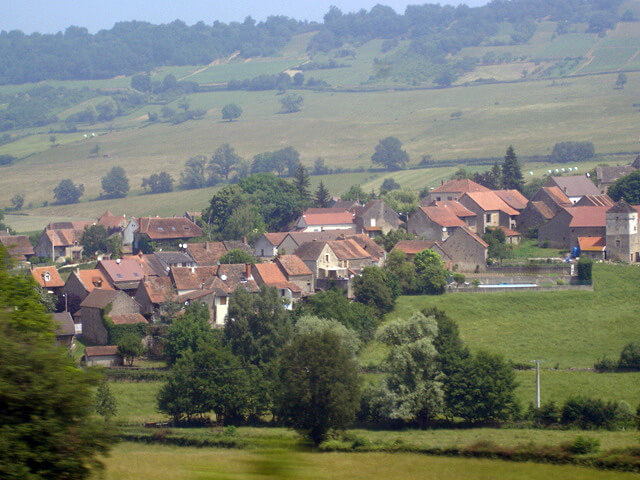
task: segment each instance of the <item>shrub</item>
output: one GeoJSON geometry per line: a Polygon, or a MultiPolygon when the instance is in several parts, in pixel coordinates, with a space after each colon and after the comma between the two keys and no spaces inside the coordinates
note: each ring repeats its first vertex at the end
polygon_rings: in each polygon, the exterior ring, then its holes
{"type": "Polygon", "coordinates": [[[583,429],[595,429],[599,428],[614,429],[616,421],[616,413],[618,408],[616,402],[605,402],[600,399],[596,399],[585,397],[575,397],[567,400],[562,408],[561,419],[562,424],[574,426],[583,429]]]}
{"type": "Polygon", "coordinates": [[[581,257],[577,264],[578,270],[578,278],[581,284],[586,285],[592,285],[592,270],[593,262],[590,258],[586,257],[581,257]]]}
{"type": "Polygon", "coordinates": [[[640,370],[640,343],[636,342],[631,342],[624,347],[620,355],[620,358],[618,364],[618,369],[633,370],[640,370]]]}
{"type": "Polygon", "coordinates": [[[599,372],[609,372],[617,370],[618,364],[615,360],[603,357],[597,361],[594,365],[594,369],[599,372]]]}
{"type": "Polygon", "coordinates": [[[595,438],[578,435],[574,440],[571,445],[568,446],[567,450],[573,453],[582,455],[592,453],[596,453],[599,449],[600,445],[600,441],[595,438]]]}

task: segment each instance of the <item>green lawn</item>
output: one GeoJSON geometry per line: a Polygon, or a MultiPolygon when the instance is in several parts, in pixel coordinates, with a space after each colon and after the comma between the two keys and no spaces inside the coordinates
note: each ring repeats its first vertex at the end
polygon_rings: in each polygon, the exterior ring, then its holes
{"type": "Polygon", "coordinates": [[[503,462],[495,460],[451,458],[399,453],[339,453],[281,452],[263,453],[238,450],[177,447],[125,443],[115,447],[111,455],[105,459],[107,480],[135,480],[151,478],[161,480],[222,480],[241,479],[245,480],[271,478],[371,480],[401,479],[477,480],[495,479],[600,480],[637,478],[637,474],[593,470],[579,467],[503,462]]]}
{"type": "MultiPolygon", "coordinates": [[[[436,305],[457,321],[462,337],[472,349],[485,349],[504,354],[506,358],[519,362],[528,362],[533,359],[543,359],[549,367],[559,364],[560,368],[575,367],[592,367],[594,362],[602,356],[616,357],[627,342],[640,340],[640,302],[636,291],[640,280],[640,267],[630,266],[595,264],[594,269],[594,292],[583,291],[447,294],[440,296],[399,297],[396,308],[387,318],[407,318],[413,311],[436,305]]],[[[365,363],[373,363],[380,358],[380,347],[373,344],[366,349],[363,355],[365,363]]]]}
{"type": "Polygon", "coordinates": [[[561,257],[564,251],[556,249],[538,247],[538,242],[534,239],[523,238],[518,246],[512,249],[511,253],[513,258],[549,258],[547,257],[556,258],[561,257]]]}
{"type": "Polygon", "coordinates": [[[117,412],[115,420],[124,424],[141,424],[147,422],[162,421],[167,417],[158,412],[156,407],[157,403],[156,397],[162,383],[158,381],[148,382],[139,382],[113,381],[109,383],[110,388],[116,399],[117,405],[117,412]]]}

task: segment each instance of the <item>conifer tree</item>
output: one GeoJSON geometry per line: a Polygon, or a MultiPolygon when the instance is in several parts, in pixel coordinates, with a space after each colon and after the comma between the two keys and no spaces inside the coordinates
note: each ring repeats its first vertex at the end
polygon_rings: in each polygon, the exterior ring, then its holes
{"type": "Polygon", "coordinates": [[[310,178],[306,168],[302,164],[298,164],[295,171],[294,176],[293,182],[302,199],[307,203],[310,199],[310,191],[309,193],[310,178]]]}
{"type": "Polygon", "coordinates": [[[329,206],[330,199],[330,195],[328,191],[321,181],[315,193],[315,206],[319,208],[325,208],[329,206]]]}
{"type": "Polygon", "coordinates": [[[523,178],[518,160],[514,150],[513,146],[509,146],[506,152],[505,158],[502,167],[502,187],[505,189],[515,189],[521,191],[524,184],[523,178]]]}

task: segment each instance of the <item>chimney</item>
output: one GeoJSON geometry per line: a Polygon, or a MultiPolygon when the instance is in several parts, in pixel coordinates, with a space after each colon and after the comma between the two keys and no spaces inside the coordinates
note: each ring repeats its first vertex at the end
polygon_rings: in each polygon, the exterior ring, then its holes
{"type": "Polygon", "coordinates": [[[248,280],[252,279],[251,270],[251,264],[245,264],[245,276],[247,280],[248,280]]]}

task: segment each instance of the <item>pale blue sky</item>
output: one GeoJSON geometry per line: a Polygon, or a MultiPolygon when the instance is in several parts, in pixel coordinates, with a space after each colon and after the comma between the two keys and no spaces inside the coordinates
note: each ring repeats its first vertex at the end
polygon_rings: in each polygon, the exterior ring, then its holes
{"type": "MultiPolygon", "coordinates": [[[[262,20],[269,15],[278,14],[286,15],[294,18],[320,21],[331,5],[336,5],[345,12],[354,11],[364,8],[369,9],[377,3],[390,6],[402,14],[407,4],[438,3],[438,0],[433,0],[429,2],[393,0],[381,1],[358,0],[296,1],[272,0],[267,1],[253,0],[226,0],[220,1],[198,0],[20,0],[0,0],[0,30],[21,30],[27,33],[35,32],[50,33],[64,30],[69,24],[86,27],[93,33],[100,29],[111,28],[116,21],[139,20],[154,23],[167,23],[179,18],[190,25],[201,20],[210,25],[214,20],[227,21],[242,21],[248,14],[257,20],[262,20]]],[[[471,6],[484,5],[488,0],[439,0],[443,4],[453,4],[466,3],[471,6]]]]}

